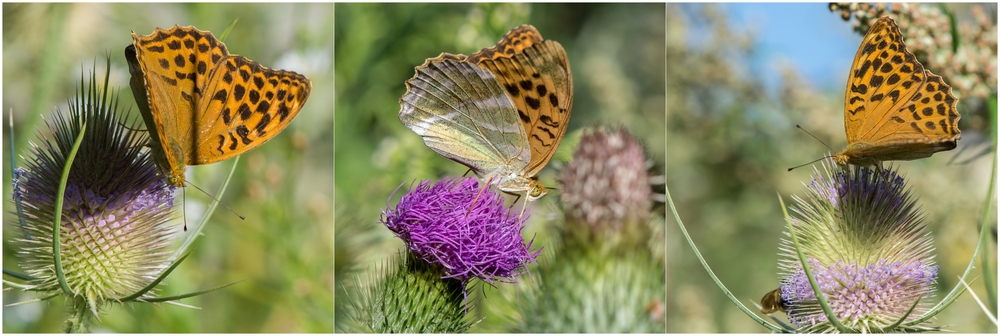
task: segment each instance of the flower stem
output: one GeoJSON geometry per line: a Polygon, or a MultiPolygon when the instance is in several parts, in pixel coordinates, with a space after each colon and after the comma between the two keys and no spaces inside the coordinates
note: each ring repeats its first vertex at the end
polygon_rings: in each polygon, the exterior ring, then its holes
{"type": "Polygon", "coordinates": [[[86,132],[87,125],[84,123],[81,128],[80,132],[71,150],[66,159],[57,193],[54,213],[52,246],[54,266],[57,277],[65,295],[72,296],[73,292],[67,284],[65,275],[62,266],[60,233],[63,204],[65,199],[65,192],[70,172],[75,158],[86,132]]]}
{"type": "Polygon", "coordinates": [[[91,310],[89,309],[87,300],[82,296],[75,296],[72,300],[69,314],[66,314],[68,318],[65,333],[89,333],[89,323],[91,315],[91,310]]]}

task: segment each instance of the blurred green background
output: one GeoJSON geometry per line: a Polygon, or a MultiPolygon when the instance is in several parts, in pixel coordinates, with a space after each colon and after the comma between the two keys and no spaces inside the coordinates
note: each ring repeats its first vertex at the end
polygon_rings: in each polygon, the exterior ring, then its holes
{"type": "MultiPolygon", "coordinates": [[[[667,182],[678,213],[709,264],[729,289],[748,307],[778,286],[778,245],[785,229],[777,193],[789,204],[792,195],[801,195],[814,170],[808,166],[788,173],[786,169],[827,155],[829,150],[794,126],[800,124],[838,151],[846,144],[843,124],[844,82],[862,35],[852,31],[851,25],[829,10],[826,3],[805,4],[674,4],[667,6],[667,154],[667,182]]],[[[983,72],[985,95],[957,89],[969,77],[945,76],[959,98],[962,137],[957,149],[925,159],[898,163],[925,215],[925,223],[935,239],[936,261],[941,267],[936,302],[956,285],[973,252],[978,234],[977,228],[986,196],[994,150],[990,145],[996,137],[996,5],[948,5],[911,5],[909,9],[926,14],[939,8],[955,15],[959,32],[969,32],[979,6],[987,27],[981,39],[971,46],[972,35],[954,39],[961,45],[985,56],[987,61],[968,67],[935,56],[932,61],[919,60],[936,75],[963,68],[983,72]]],[[[768,332],[735,307],[708,277],[681,234],[672,216],[668,216],[667,234],[668,278],[667,324],[669,332],[768,332]]],[[[993,333],[997,331],[968,292],[933,322],[955,332],[993,333]]],[[[984,296],[981,264],[977,262],[971,286],[977,295],[984,296]]],[[[987,253],[996,272],[995,236],[987,253]]],[[[990,220],[995,231],[996,207],[992,208],[990,220]]]]}
{"type": "MultiPolygon", "coordinates": [[[[421,138],[398,121],[399,99],[405,92],[404,82],[414,76],[414,67],[444,52],[467,55],[494,45],[512,28],[525,23],[534,25],[545,39],[559,41],[568,54],[574,81],[574,104],[567,134],[552,162],[539,175],[545,186],[556,186],[557,170],[568,160],[581,128],[597,125],[623,126],[644,143],[654,174],[661,176],[664,163],[665,84],[664,79],[665,4],[336,4],[336,170],[335,174],[336,216],[336,264],[338,319],[343,305],[341,288],[369,280],[374,266],[382,264],[405,247],[379,221],[380,209],[397,202],[406,189],[402,188],[389,200],[397,186],[415,181],[463,176],[468,168],[440,156],[425,146],[421,138]]],[[[489,287],[474,316],[487,318],[473,328],[471,332],[501,332],[515,320],[516,286],[499,284],[498,291],[489,287]]],[[[535,246],[544,246],[554,232],[545,228],[557,225],[559,192],[555,191],[531,205],[531,217],[523,234],[528,239],[535,238],[535,246]]],[[[482,290],[470,291],[470,299],[476,299],[482,290]]]]}
{"type": "MultiPolygon", "coordinates": [[[[3,4],[3,111],[14,115],[15,153],[25,155],[28,141],[38,141],[37,129],[45,129],[41,119],[56,110],[67,111],[66,101],[74,95],[82,73],[90,74],[96,62],[103,77],[106,55],[111,55],[111,86],[120,97],[123,108],[132,107],[132,116],[143,129],[128,83],[129,73],[122,52],[132,42],[131,31],[148,36],[156,27],[169,28],[175,24],[192,25],[219,35],[235,20],[239,20],[224,42],[232,54],[243,55],[268,67],[296,71],[312,79],[313,91],[302,111],[284,132],[261,147],[244,154],[222,202],[248,218],[244,222],[224,209],[217,211],[196,242],[196,252],[168,277],[158,293],[165,295],[181,294],[239,280],[244,282],[222,290],[179,301],[202,309],[140,304],[129,307],[112,307],[91,330],[98,332],[333,332],[333,175],[333,4],[110,4],[89,3],[83,4],[3,4]]],[[[50,302],[3,308],[3,332],[60,332],[64,318],[63,299],[50,302]]],[[[211,192],[218,189],[233,162],[189,167],[187,180],[211,192]]],[[[4,183],[4,269],[21,270],[10,244],[13,222],[10,183],[4,183]]],[[[182,201],[189,226],[199,222],[208,202],[204,194],[192,188],[177,192],[178,204],[182,201]]],[[[4,305],[35,298],[12,289],[3,293],[4,305]]],[[[4,158],[9,158],[9,129],[3,126],[4,158]]],[[[4,165],[3,181],[11,181],[9,165],[4,165]]],[[[179,233],[182,223],[178,217],[176,227],[179,233]]]]}

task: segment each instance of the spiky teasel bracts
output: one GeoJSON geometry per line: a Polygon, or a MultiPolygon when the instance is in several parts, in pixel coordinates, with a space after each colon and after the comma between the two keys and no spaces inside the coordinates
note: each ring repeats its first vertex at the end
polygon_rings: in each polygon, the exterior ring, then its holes
{"type": "Polygon", "coordinates": [[[173,187],[168,186],[143,148],[146,133],[130,130],[116,114],[117,98],[104,96],[92,75],[89,87],[70,102],[69,116],[57,112],[46,124],[52,135],[41,137],[40,143],[32,143],[27,160],[15,173],[13,196],[20,209],[14,246],[26,276],[23,284],[5,280],[7,285],[34,292],[46,299],[64,295],[69,309],[66,332],[85,332],[96,317],[111,304],[155,299],[150,287],[170,264],[168,251],[171,232],[179,228],[166,225],[173,214],[173,187]],[[71,156],[71,151],[80,134],[84,134],[69,171],[60,212],[57,213],[57,201],[63,172],[71,156]],[[59,251],[54,248],[54,216],[60,217],[59,251]]]}
{"type": "MultiPolygon", "coordinates": [[[[939,267],[935,265],[932,239],[922,223],[923,216],[906,186],[905,180],[893,169],[877,170],[854,166],[840,169],[825,161],[825,175],[817,173],[807,188],[807,194],[804,198],[795,197],[791,219],[799,245],[807,259],[814,278],[836,318],[848,328],[857,332],[881,332],[926,330],[931,328],[923,324],[909,325],[905,323],[922,317],[929,306],[939,267]],[[885,330],[905,316],[905,322],[892,330],[885,330]]],[[[791,322],[807,332],[831,332],[836,330],[824,313],[800,263],[792,240],[782,240],[780,267],[783,275],[781,294],[791,322]]]]}

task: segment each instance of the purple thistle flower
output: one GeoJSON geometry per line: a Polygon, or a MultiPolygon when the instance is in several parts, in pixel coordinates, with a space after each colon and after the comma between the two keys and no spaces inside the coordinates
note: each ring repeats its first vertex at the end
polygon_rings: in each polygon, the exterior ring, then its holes
{"type": "MultiPolygon", "coordinates": [[[[792,221],[801,248],[808,259],[812,274],[834,315],[843,324],[855,332],[885,332],[918,329],[926,326],[901,324],[898,330],[885,330],[905,315],[914,306],[913,312],[905,318],[907,322],[923,317],[927,310],[939,267],[934,264],[932,239],[922,224],[922,216],[902,177],[890,169],[856,167],[846,168],[836,167],[829,160],[824,162],[825,176],[817,173],[807,187],[808,193],[804,198],[794,198],[792,221]]],[[[790,321],[808,332],[836,332],[823,311],[800,263],[793,242],[783,239],[780,265],[784,278],[780,287],[790,321]]]]}
{"type": "Polygon", "coordinates": [[[446,179],[433,185],[428,181],[423,181],[404,195],[395,208],[383,210],[381,218],[382,223],[404,241],[411,252],[418,258],[432,265],[438,265],[444,269],[447,278],[453,278],[465,281],[477,277],[490,283],[496,281],[509,282],[527,270],[522,266],[534,261],[539,254],[539,250],[531,250],[531,242],[525,243],[520,235],[524,227],[524,219],[512,214],[504,205],[502,196],[492,187],[482,190],[478,187],[478,182],[475,178],[455,179],[446,179]]]}

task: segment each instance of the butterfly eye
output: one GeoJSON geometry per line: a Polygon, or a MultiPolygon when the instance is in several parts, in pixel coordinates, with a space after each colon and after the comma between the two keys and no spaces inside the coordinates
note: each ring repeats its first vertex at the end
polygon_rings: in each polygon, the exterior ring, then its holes
{"type": "Polygon", "coordinates": [[[528,192],[528,200],[535,200],[547,194],[548,190],[541,184],[533,181],[533,185],[532,189],[528,192]]]}

